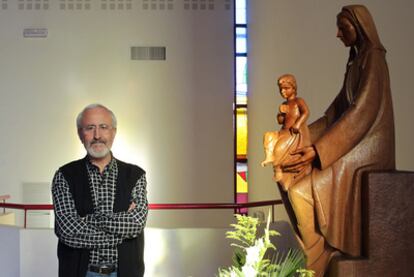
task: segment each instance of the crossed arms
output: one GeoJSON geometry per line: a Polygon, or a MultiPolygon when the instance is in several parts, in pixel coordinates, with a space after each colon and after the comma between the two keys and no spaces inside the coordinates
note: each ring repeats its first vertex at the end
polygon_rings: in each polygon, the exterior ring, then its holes
{"type": "Polygon", "coordinates": [[[108,214],[89,214],[85,217],[80,217],[76,210],[74,201],[67,182],[61,171],[57,171],[54,177],[52,187],[52,194],[55,211],[55,220],[56,222],[55,231],[60,240],[68,246],[76,248],[83,248],[94,249],[113,247],[121,243],[126,239],[134,238],[143,231],[148,213],[148,204],[146,194],[146,178],[144,174],[138,179],[131,193],[131,203],[128,211],[108,214]]]}

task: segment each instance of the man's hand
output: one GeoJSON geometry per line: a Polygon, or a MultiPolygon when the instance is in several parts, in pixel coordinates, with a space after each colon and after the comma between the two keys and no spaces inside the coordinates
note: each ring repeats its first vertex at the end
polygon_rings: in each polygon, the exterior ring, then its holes
{"type": "Polygon", "coordinates": [[[294,160],[283,165],[282,166],[283,173],[284,172],[299,172],[307,166],[311,164],[314,160],[316,156],[316,152],[313,146],[308,146],[301,148],[291,153],[292,156],[298,155],[298,158],[294,160]]]}
{"type": "Polygon", "coordinates": [[[128,210],[128,212],[133,211],[131,210],[135,209],[136,205],[137,206],[135,203],[136,202],[132,202],[129,207],[128,210]]]}

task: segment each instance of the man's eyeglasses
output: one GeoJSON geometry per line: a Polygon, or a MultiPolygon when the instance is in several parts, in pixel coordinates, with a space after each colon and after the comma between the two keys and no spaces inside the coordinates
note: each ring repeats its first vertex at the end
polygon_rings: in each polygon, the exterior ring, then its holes
{"type": "Polygon", "coordinates": [[[112,129],[113,129],[113,127],[109,125],[105,124],[100,124],[98,125],[88,125],[84,127],[81,127],[81,129],[85,132],[95,132],[97,129],[102,132],[106,132],[112,129]]]}

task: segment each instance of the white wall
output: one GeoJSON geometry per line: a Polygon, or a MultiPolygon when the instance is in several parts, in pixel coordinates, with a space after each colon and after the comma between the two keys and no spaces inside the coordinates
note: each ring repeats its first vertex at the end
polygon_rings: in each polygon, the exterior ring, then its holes
{"type": "MultiPolygon", "coordinates": [[[[311,0],[301,1],[279,0],[249,1],[249,71],[249,167],[250,201],[272,199],[279,194],[272,180],[272,171],[270,167],[263,169],[260,164],[264,157],[262,142],[262,136],[266,131],[280,128],[275,122],[276,110],[282,100],[276,90],[276,78],[284,73],[293,73],[297,78],[299,95],[307,101],[311,112],[309,123],[321,116],[341,88],[348,51],[336,37],[336,16],[342,6],[357,3],[366,5],[373,15],[381,39],[387,50],[387,60],[389,65],[394,106],[396,134],[397,169],[414,171],[414,150],[412,143],[414,136],[414,128],[412,123],[414,96],[412,87],[414,56],[411,51],[414,47],[414,30],[412,26],[412,13],[414,2],[401,0],[391,1],[353,1],[311,0]]],[[[284,217],[283,209],[279,211],[279,217],[284,217]]]]}
{"type": "MultiPolygon", "coordinates": [[[[132,1],[132,10],[101,10],[101,0],[90,1],[91,9],[60,10],[60,0],[49,1],[49,10],[18,10],[18,4],[30,2],[8,1],[7,10],[0,10],[0,127],[3,134],[0,145],[0,174],[2,178],[0,194],[11,194],[13,203],[22,201],[22,182],[39,183],[50,182],[56,169],[66,162],[83,157],[85,152],[76,135],[75,118],[80,110],[89,103],[99,102],[111,108],[118,117],[118,132],[113,149],[116,157],[142,166],[147,172],[149,199],[151,203],[176,202],[231,202],[233,198],[233,135],[232,131],[233,71],[233,8],[227,9],[224,1],[214,1],[214,10],[184,10],[184,1],[173,1],[173,10],[143,10],[142,1],[132,1]],[[167,61],[130,61],[130,46],[165,46],[167,50],[167,61]],[[48,38],[23,38],[23,28],[48,28],[48,38]]],[[[194,225],[201,224],[210,218],[200,218],[195,211],[179,218],[160,216],[150,218],[149,224],[179,225],[183,222],[194,225]]],[[[228,226],[225,218],[233,212],[228,210],[214,217],[214,224],[228,226]]]]}

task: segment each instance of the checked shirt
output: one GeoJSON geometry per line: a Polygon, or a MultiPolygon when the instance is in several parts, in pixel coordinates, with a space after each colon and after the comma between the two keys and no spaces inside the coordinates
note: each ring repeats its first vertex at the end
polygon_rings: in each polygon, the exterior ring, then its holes
{"type": "Polygon", "coordinates": [[[86,159],[86,164],[93,203],[94,209],[94,213],[82,218],[77,214],[74,201],[70,191],[68,183],[59,169],[54,176],[52,187],[52,194],[55,206],[56,222],[56,232],[62,242],[71,247],[91,249],[89,264],[110,264],[117,265],[118,257],[117,245],[121,243],[125,239],[136,237],[143,229],[145,225],[148,209],[145,174],[138,179],[131,193],[131,203],[133,202],[137,205],[133,210],[129,211],[114,213],[113,209],[115,197],[116,183],[118,172],[118,166],[116,161],[113,157],[111,162],[107,165],[101,175],[98,168],[86,159]]]}

